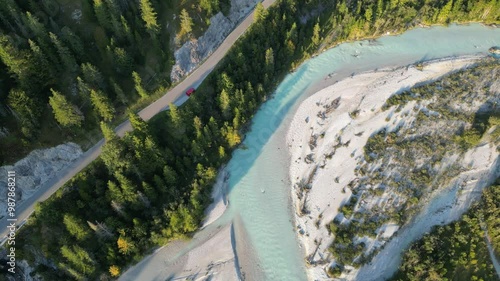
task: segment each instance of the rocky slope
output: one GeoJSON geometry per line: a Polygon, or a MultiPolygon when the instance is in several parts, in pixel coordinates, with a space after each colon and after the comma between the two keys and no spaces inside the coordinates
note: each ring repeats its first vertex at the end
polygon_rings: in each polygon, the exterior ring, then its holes
{"type": "Polygon", "coordinates": [[[174,54],[176,62],[171,71],[171,80],[175,82],[179,81],[185,76],[190,73],[206,58],[211,55],[224,40],[229,33],[251,12],[259,0],[232,0],[229,15],[226,17],[220,12],[213,16],[210,20],[210,25],[204,35],[196,39],[193,39],[187,42],[179,49],[174,54]]]}
{"type": "Polygon", "coordinates": [[[28,156],[20,160],[13,165],[5,166],[0,167],[0,197],[0,217],[4,217],[7,206],[6,202],[7,198],[7,187],[6,176],[9,171],[16,171],[16,190],[17,204],[31,196],[35,192],[37,188],[44,184],[48,180],[56,175],[60,171],[82,155],[82,149],[75,143],[67,143],[52,148],[36,150],[32,151],[28,156]]]}

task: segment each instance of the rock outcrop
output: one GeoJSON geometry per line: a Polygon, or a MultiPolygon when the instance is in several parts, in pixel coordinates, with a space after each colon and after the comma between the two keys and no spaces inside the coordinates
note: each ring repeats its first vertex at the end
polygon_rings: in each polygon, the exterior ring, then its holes
{"type": "Polygon", "coordinates": [[[232,0],[230,12],[227,17],[220,12],[213,16],[210,20],[210,25],[204,35],[196,39],[193,39],[187,42],[179,49],[174,54],[176,62],[171,71],[171,78],[172,82],[177,82],[185,76],[193,71],[202,61],[213,53],[226,37],[252,10],[259,1],[260,0],[232,0]]]}
{"type": "Polygon", "coordinates": [[[76,143],[67,143],[52,148],[35,150],[31,152],[28,156],[20,160],[13,165],[5,166],[0,167],[0,196],[0,217],[4,216],[6,211],[7,189],[6,174],[10,171],[16,171],[16,198],[18,202],[27,199],[34,193],[36,189],[43,185],[46,181],[55,176],[56,174],[82,155],[82,150],[76,143]]]}

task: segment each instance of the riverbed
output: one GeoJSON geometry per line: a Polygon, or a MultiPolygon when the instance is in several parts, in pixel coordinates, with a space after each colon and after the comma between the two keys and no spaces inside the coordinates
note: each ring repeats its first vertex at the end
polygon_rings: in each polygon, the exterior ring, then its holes
{"type": "MultiPolygon", "coordinates": [[[[500,45],[500,29],[475,24],[447,27],[418,28],[396,36],[385,36],[376,40],[368,40],[342,44],[323,53],[301,65],[295,72],[288,75],[278,87],[273,97],[263,105],[252,121],[252,126],[243,143],[242,148],[235,151],[226,168],[230,175],[228,183],[228,203],[226,212],[218,219],[198,233],[193,241],[183,243],[182,247],[163,248],[148,257],[140,264],[122,276],[121,280],[159,280],[164,277],[182,277],[182,272],[171,272],[170,264],[176,264],[192,250],[202,245],[232,221],[237,215],[240,232],[234,231],[235,237],[225,241],[232,241],[233,250],[238,248],[238,244],[246,244],[246,254],[239,254],[235,250],[236,267],[249,276],[259,276],[259,280],[307,280],[304,258],[301,246],[297,239],[293,216],[293,206],[290,199],[291,187],[288,174],[290,161],[285,139],[287,130],[299,104],[307,97],[328,85],[356,73],[377,69],[398,67],[422,61],[454,56],[485,54],[491,46],[500,45]],[[237,233],[244,233],[244,239],[237,233]],[[247,258],[253,262],[245,262],[247,258]]],[[[218,280],[215,274],[213,279],[218,280]]]]}

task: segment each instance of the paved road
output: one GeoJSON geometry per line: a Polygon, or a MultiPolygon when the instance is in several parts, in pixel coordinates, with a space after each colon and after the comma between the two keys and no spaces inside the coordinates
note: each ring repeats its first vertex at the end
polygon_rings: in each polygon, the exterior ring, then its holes
{"type": "MultiPolygon", "coordinates": [[[[188,99],[183,97],[186,90],[191,87],[198,87],[224,56],[240,36],[246,31],[253,21],[253,12],[232,31],[213,54],[189,76],[163,96],[139,112],[138,115],[147,121],[160,112],[168,108],[168,105],[175,102],[176,105],[180,105],[188,99]]],[[[30,216],[34,209],[35,204],[47,199],[69,180],[99,156],[104,140],[100,140],[99,142],[87,151],[77,160],[58,174],[58,176],[47,181],[43,186],[39,187],[31,197],[16,206],[17,225],[19,225],[30,216]]],[[[1,236],[0,245],[5,241],[8,231],[7,227],[9,223],[7,217],[0,220],[0,238],[1,236]]],[[[132,130],[130,122],[127,120],[118,126],[114,131],[120,136],[124,136],[125,133],[132,130]]],[[[264,0],[263,4],[265,8],[269,7],[275,0],[264,0]]]]}

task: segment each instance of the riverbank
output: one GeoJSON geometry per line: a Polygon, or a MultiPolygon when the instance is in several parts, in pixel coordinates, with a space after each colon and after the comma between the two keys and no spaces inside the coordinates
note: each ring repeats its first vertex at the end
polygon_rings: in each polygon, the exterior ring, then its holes
{"type": "MultiPolygon", "coordinates": [[[[338,217],[338,209],[352,196],[352,191],[346,187],[356,179],[355,171],[363,154],[363,148],[372,134],[386,127],[394,127],[394,123],[388,121],[398,119],[381,110],[382,106],[391,95],[418,84],[435,80],[448,73],[473,65],[481,56],[450,58],[425,63],[420,67],[411,66],[392,69],[386,69],[354,75],[338,82],[330,75],[320,82],[316,88],[324,88],[301,103],[291,123],[287,136],[291,161],[290,166],[290,179],[292,183],[292,195],[299,238],[304,248],[309,265],[308,270],[309,278],[323,280],[328,278],[325,269],[332,259],[328,249],[334,238],[329,233],[328,225],[335,217],[343,221],[343,216],[338,217]]],[[[380,233],[379,237],[390,238],[400,226],[392,224],[384,226],[385,233],[380,233]]],[[[379,247],[381,242],[376,239],[372,241],[364,241],[371,247],[379,247]]],[[[355,279],[357,271],[352,268],[350,274],[344,278],[355,279]]],[[[396,247],[393,251],[383,256],[400,256],[396,247]]],[[[431,226],[437,221],[431,218],[428,222],[431,226]]],[[[374,276],[362,274],[362,276],[374,276]]]]}
{"type": "MultiPolygon", "coordinates": [[[[293,220],[292,214],[294,210],[283,212],[286,208],[292,209],[292,202],[288,203],[291,185],[288,181],[289,168],[285,163],[290,163],[285,141],[286,131],[299,103],[309,95],[331,84],[348,77],[353,73],[362,73],[367,70],[397,67],[433,58],[440,58],[452,55],[486,53],[488,48],[494,45],[498,45],[497,32],[477,25],[459,27],[416,29],[400,36],[385,36],[377,40],[376,46],[367,41],[343,44],[324,53],[300,66],[295,73],[288,75],[278,87],[274,96],[266,102],[252,120],[251,128],[244,141],[245,149],[236,150],[228,167],[231,176],[228,193],[231,202],[229,210],[223,216],[225,221],[229,221],[235,213],[241,214],[248,238],[239,238],[235,231],[236,240],[250,244],[260,260],[258,267],[266,274],[266,278],[257,280],[284,280],[306,280],[291,270],[303,267],[304,261],[303,255],[290,250],[297,246],[293,223],[286,224],[282,221],[293,220]],[[328,74],[333,72],[337,74],[324,81],[328,74]],[[282,196],[277,194],[277,190],[284,190],[282,196]],[[434,44],[428,44],[429,40],[433,40],[434,44]]],[[[186,243],[186,251],[201,243],[196,238],[186,243]]],[[[386,236],[397,229],[397,225],[386,226],[386,236]]],[[[204,236],[214,227],[213,223],[201,230],[204,236]]],[[[153,259],[163,259],[161,250],[153,259]]],[[[143,270],[163,270],[159,268],[147,268],[143,270]]],[[[223,224],[219,218],[216,224],[223,224]]]]}
{"type": "Polygon", "coordinates": [[[228,206],[229,202],[227,198],[228,188],[229,173],[228,173],[225,165],[220,168],[212,192],[212,198],[213,202],[209,205],[205,211],[205,218],[202,223],[201,230],[215,221],[224,214],[228,206]]]}
{"type": "Polygon", "coordinates": [[[213,201],[205,211],[205,218],[200,229],[191,240],[175,240],[160,248],[137,264],[127,270],[119,279],[123,281],[142,280],[161,280],[174,278],[174,280],[192,280],[200,278],[207,278],[211,280],[239,280],[241,268],[237,260],[242,260],[244,264],[248,264],[246,257],[250,251],[248,243],[244,243],[236,239],[235,232],[242,233],[243,226],[238,222],[233,222],[218,224],[214,223],[226,212],[228,205],[227,194],[229,174],[224,165],[219,171],[212,193],[213,201]],[[237,251],[243,253],[243,257],[239,259],[237,255],[237,251]]]}

